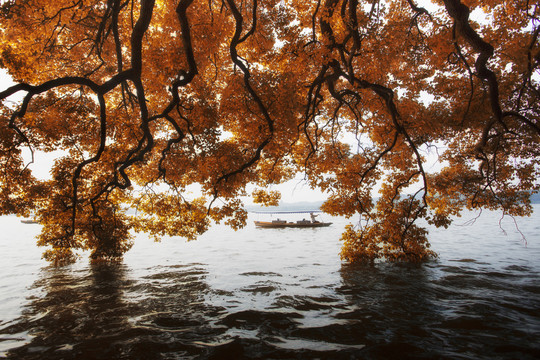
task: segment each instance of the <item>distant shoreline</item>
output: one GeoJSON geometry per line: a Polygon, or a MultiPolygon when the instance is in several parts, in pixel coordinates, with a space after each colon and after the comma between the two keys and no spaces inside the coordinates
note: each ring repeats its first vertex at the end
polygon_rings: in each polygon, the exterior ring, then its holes
{"type": "MultiPolygon", "coordinates": [[[[268,207],[257,205],[247,205],[245,209],[249,212],[264,211],[272,212],[270,211],[300,211],[319,210],[324,201],[309,202],[304,201],[300,202],[288,203],[284,202],[277,206],[272,206],[268,207]]],[[[537,193],[530,196],[531,204],[540,204],[540,193],[537,193]]]]}
{"type": "Polygon", "coordinates": [[[302,201],[304,202],[286,203],[282,203],[278,206],[272,206],[268,207],[257,205],[247,205],[245,209],[249,212],[266,211],[270,212],[275,211],[311,211],[309,210],[315,211],[320,210],[321,204],[322,206],[323,201],[312,202],[308,202],[302,201]]]}

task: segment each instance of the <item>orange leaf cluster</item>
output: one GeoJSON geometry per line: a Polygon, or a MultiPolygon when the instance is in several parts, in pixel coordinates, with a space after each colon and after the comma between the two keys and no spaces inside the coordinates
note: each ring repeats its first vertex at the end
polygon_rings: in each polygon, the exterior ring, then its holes
{"type": "Polygon", "coordinates": [[[252,185],[260,189],[251,194],[257,203],[275,205],[280,194],[263,190],[303,173],[308,185],[329,194],[323,209],[331,214],[350,217],[360,213],[366,225],[345,230],[342,257],[351,261],[374,261],[380,258],[398,261],[422,261],[433,255],[419,219],[444,227],[464,208],[485,207],[513,215],[530,215],[529,195],[539,190],[540,154],[540,5],[533,1],[436,0],[426,9],[415,0],[379,1],[337,0],[220,0],[57,0],[53,1],[11,0],[0,4],[0,67],[6,69],[16,84],[0,90],[0,214],[34,215],[44,226],[38,242],[48,248],[45,257],[58,264],[73,261],[76,249],[89,249],[95,261],[118,259],[130,248],[131,231],[144,231],[157,238],[166,235],[193,238],[205,231],[212,221],[224,222],[236,229],[246,224],[246,213],[240,200],[252,185]],[[51,169],[51,179],[36,179],[31,162],[37,152],[60,154],[51,169]],[[188,194],[193,186],[200,188],[201,197],[192,200],[188,194]]]}

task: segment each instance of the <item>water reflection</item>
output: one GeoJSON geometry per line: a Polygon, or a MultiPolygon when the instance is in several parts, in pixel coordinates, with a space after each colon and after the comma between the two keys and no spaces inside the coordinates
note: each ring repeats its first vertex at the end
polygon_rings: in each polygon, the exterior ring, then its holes
{"type": "Polygon", "coordinates": [[[431,332],[430,324],[439,321],[441,315],[439,305],[432,302],[431,290],[429,285],[430,271],[425,265],[405,264],[386,264],[382,263],[374,266],[343,264],[341,271],[343,285],[337,290],[346,295],[351,305],[350,311],[340,316],[349,321],[348,332],[364,339],[366,346],[362,355],[369,358],[440,358],[445,356],[438,351],[444,348],[443,344],[438,342],[431,332]]]}
{"type": "Polygon", "coordinates": [[[20,319],[2,332],[14,335],[29,334],[25,344],[8,352],[10,358],[38,359],[120,359],[159,359],[171,356],[184,358],[193,357],[212,352],[215,340],[224,329],[213,328],[209,320],[219,314],[219,310],[202,303],[202,295],[209,290],[204,281],[206,273],[201,267],[196,265],[164,267],[138,280],[129,280],[129,269],[123,265],[98,265],[76,271],[66,268],[55,269],[51,268],[44,269],[39,280],[33,286],[42,290],[42,295],[31,300],[20,319]]]}
{"type": "MultiPolygon", "coordinates": [[[[504,272],[474,271],[469,262],[447,263],[434,262],[422,265],[379,264],[372,266],[342,264],[339,271],[340,281],[332,286],[325,284],[306,292],[280,275],[275,287],[261,294],[243,291],[244,287],[228,292],[210,287],[207,281],[208,273],[205,265],[199,264],[160,266],[139,270],[137,278],[126,265],[98,265],[77,270],[45,268],[33,287],[42,292],[30,300],[20,319],[2,331],[16,337],[27,336],[27,340],[9,352],[12,359],[252,359],[266,358],[287,359],[312,359],[461,358],[477,358],[479,353],[488,358],[535,358],[540,352],[535,344],[540,329],[537,312],[539,288],[514,268],[504,272]],[[209,300],[219,297],[228,298],[223,304],[239,303],[260,296],[268,297],[263,308],[250,308],[218,306],[209,300]]],[[[242,272],[238,275],[252,282],[260,278],[260,273],[242,272]]]]}
{"type": "Polygon", "coordinates": [[[42,271],[40,279],[32,286],[41,290],[42,296],[35,297],[24,310],[20,321],[8,330],[18,333],[26,330],[31,339],[27,344],[12,351],[12,356],[28,358],[63,358],[66,352],[72,353],[83,352],[89,357],[96,353],[111,354],[115,337],[123,332],[128,322],[129,314],[134,310],[123,298],[123,289],[130,285],[126,277],[125,267],[121,265],[98,265],[82,270],[74,271],[69,268],[46,268],[42,271]]]}
{"type": "Polygon", "coordinates": [[[540,354],[536,339],[540,332],[539,314],[534,309],[540,309],[539,287],[530,285],[530,274],[473,271],[469,268],[434,262],[417,266],[413,265],[379,264],[375,266],[342,265],[343,286],[338,291],[347,295],[352,310],[340,317],[348,321],[345,334],[365,339],[366,347],[361,355],[366,358],[463,358],[472,359],[482,357],[493,359],[520,358],[537,358],[540,354]]]}

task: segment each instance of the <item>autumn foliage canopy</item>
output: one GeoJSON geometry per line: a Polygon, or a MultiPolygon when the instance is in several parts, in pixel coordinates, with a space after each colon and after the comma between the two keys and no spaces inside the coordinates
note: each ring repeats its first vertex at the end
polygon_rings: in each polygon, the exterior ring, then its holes
{"type": "Polygon", "coordinates": [[[249,195],[262,204],[275,204],[280,195],[267,189],[301,174],[310,186],[329,194],[322,210],[333,215],[351,216],[361,214],[361,224],[344,229],[342,257],[349,261],[372,261],[379,258],[419,262],[433,255],[423,225],[448,226],[452,217],[469,208],[497,209],[511,216],[531,214],[529,195],[539,190],[540,132],[540,6],[537,0],[394,0],[13,0],[0,4],[0,67],[5,69],[16,84],[0,88],[0,214],[34,215],[43,226],[38,242],[46,248],[45,257],[57,264],[73,261],[77,249],[90,250],[92,259],[117,259],[130,248],[134,230],[156,236],[180,236],[192,239],[206,230],[212,222],[223,222],[237,229],[245,225],[247,214],[240,198],[249,195]],[[46,180],[32,174],[37,153],[59,154],[46,180]],[[200,198],[185,195],[194,184],[200,186],[200,198]],[[429,165],[435,157],[440,166],[429,165]]]}

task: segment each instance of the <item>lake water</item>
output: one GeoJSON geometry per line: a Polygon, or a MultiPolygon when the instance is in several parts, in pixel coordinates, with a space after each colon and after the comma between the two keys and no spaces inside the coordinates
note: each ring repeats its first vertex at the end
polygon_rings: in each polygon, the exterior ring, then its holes
{"type": "Polygon", "coordinates": [[[506,235],[499,227],[500,213],[484,212],[473,226],[463,225],[475,215],[467,214],[448,230],[431,229],[430,239],[440,258],[421,265],[388,264],[382,263],[372,266],[350,265],[339,260],[339,236],[347,219],[323,217],[335,223],[331,227],[315,229],[256,229],[251,221],[246,228],[237,232],[217,225],[195,242],[170,237],[156,244],[141,234],[121,265],[89,265],[86,258],[69,267],[53,268],[40,259],[41,250],[34,245],[40,225],[21,224],[17,217],[0,217],[0,356],[15,359],[401,359],[540,359],[540,205],[535,205],[536,212],[531,218],[517,219],[524,241],[509,217],[502,222],[506,235]]]}

